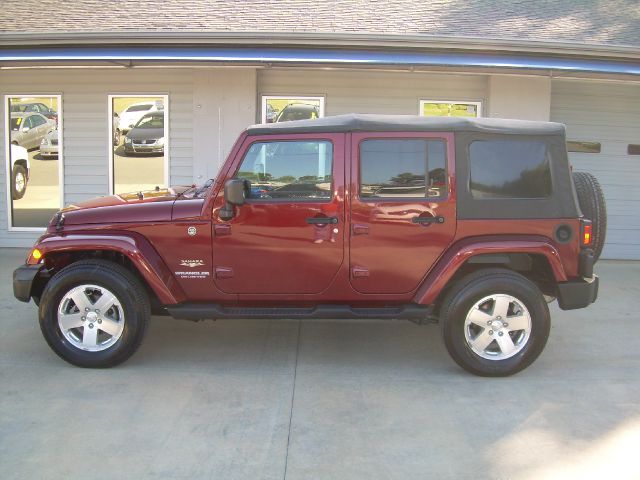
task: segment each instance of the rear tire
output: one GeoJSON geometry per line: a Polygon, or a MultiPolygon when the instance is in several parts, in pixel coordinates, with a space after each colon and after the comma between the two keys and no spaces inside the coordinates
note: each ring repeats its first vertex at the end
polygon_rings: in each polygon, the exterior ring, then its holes
{"type": "Polygon", "coordinates": [[[440,322],[445,346],[455,362],[470,373],[481,376],[506,376],[514,374],[529,366],[540,355],[546,344],[550,329],[550,314],[543,295],[537,286],[522,275],[506,269],[484,269],[465,276],[454,285],[444,299],[440,309],[440,322]]]}
{"type": "Polygon", "coordinates": [[[573,172],[573,179],[575,186],[580,208],[584,217],[592,221],[593,225],[593,246],[595,261],[599,259],[605,242],[607,221],[606,205],[604,196],[600,185],[596,177],[587,172],[573,172]]]}
{"type": "Polygon", "coordinates": [[[138,349],[144,336],[150,315],[149,301],[144,288],[133,274],[119,265],[104,260],[87,260],[74,263],[64,268],[50,280],[43,291],[39,307],[39,319],[42,332],[46,340],[55,353],[68,362],[79,367],[98,368],[112,367],[125,361],[138,349]]]}

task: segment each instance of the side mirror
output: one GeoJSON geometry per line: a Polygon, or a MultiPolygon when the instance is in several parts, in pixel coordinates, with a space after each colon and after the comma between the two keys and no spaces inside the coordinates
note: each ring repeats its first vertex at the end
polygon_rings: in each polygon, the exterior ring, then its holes
{"type": "Polygon", "coordinates": [[[244,179],[229,179],[225,184],[224,190],[224,194],[226,202],[236,206],[240,206],[245,203],[246,195],[247,190],[249,190],[248,185],[248,181],[244,179]]]}
{"type": "Polygon", "coordinates": [[[234,206],[240,206],[244,204],[247,194],[250,190],[250,181],[243,179],[230,179],[225,184],[224,188],[225,206],[219,210],[219,215],[222,220],[231,220],[234,216],[234,206]]]}

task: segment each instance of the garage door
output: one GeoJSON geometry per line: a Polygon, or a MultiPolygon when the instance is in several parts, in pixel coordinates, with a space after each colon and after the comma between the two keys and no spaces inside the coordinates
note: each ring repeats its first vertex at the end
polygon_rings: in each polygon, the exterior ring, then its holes
{"type": "MultiPolygon", "coordinates": [[[[552,85],[551,120],[567,124],[567,141],[599,142],[600,153],[570,153],[570,158],[575,170],[588,171],[595,175],[602,185],[607,202],[609,220],[606,243],[602,254],[603,258],[618,259],[640,259],[640,155],[629,152],[629,145],[640,145],[640,84],[613,84],[559,80],[554,80],[552,85]]],[[[597,144],[589,147],[597,149],[597,144]]]]}

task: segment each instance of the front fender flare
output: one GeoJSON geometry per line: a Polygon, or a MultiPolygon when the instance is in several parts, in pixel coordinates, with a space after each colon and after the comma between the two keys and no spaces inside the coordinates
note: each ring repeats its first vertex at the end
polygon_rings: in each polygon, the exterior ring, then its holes
{"type": "Polygon", "coordinates": [[[484,254],[509,253],[524,253],[542,255],[547,259],[556,282],[567,282],[567,277],[559,253],[547,237],[540,236],[503,236],[499,237],[477,237],[464,240],[452,245],[431,270],[416,293],[414,300],[415,304],[432,305],[451,279],[461,266],[469,259],[474,256],[484,254]]]}
{"type": "MultiPolygon", "coordinates": [[[[77,251],[114,251],[125,255],[132,263],[158,298],[161,304],[173,304],[182,302],[186,300],[186,295],[160,256],[145,237],[139,234],[128,232],[109,235],[80,234],[48,235],[41,237],[34,247],[41,251],[44,258],[50,253],[71,253],[77,251]]],[[[36,263],[30,257],[29,263],[36,263]]]]}

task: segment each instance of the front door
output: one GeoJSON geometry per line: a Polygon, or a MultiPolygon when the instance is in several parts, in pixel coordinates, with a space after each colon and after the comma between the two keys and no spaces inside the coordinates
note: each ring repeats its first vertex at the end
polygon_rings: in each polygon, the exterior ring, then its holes
{"type": "Polygon", "coordinates": [[[344,258],[344,134],[307,135],[288,137],[271,135],[246,139],[227,178],[245,178],[251,182],[250,191],[245,204],[235,208],[235,217],[228,221],[224,221],[217,215],[224,202],[222,191],[216,200],[213,215],[213,261],[216,286],[225,292],[239,294],[317,294],[328,288],[341,266],[344,258]]]}
{"type": "Polygon", "coordinates": [[[400,294],[410,292],[418,287],[423,278],[454,238],[456,226],[453,135],[449,133],[356,133],[352,135],[351,185],[350,280],[354,289],[362,293],[400,294]]]}

